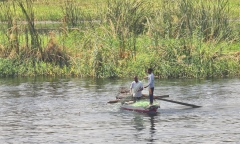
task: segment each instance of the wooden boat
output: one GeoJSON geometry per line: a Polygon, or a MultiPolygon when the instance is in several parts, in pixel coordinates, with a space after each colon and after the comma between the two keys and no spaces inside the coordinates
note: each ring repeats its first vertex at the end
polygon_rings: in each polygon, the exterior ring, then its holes
{"type": "MultiPolygon", "coordinates": [[[[158,108],[160,108],[159,104],[158,104],[148,107],[148,104],[147,105],[145,106],[136,106],[136,103],[122,103],[122,104],[121,108],[127,110],[140,112],[147,113],[156,112],[158,108]]],[[[131,97],[130,91],[125,88],[122,88],[117,96],[115,100],[108,101],[107,103],[111,103],[109,104],[116,103],[125,101],[124,99],[128,97],[131,97]]],[[[169,97],[169,95],[164,95],[160,96],[153,96],[154,100],[159,100],[174,103],[182,105],[189,106],[195,108],[197,108],[202,107],[197,105],[181,102],[172,100],[164,99],[165,98],[169,97]]],[[[141,101],[145,99],[145,102],[147,99],[147,103],[150,103],[149,102],[148,98],[149,100],[148,94],[144,94],[142,95],[142,99],[141,101]]]]}
{"type": "Polygon", "coordinates": [[[138,100],[140,101],[136,101],[135,104],[133,101],[127,102],[125,102],[125,103],[121,105],[121,109],[126,110],[133,111],[137,112],[144,113],[152,114],[157,113],[157,109],[161,107],[160,106],[158,102],[154,101],[153,105],[149,106],[149,100],[138,100]]]}

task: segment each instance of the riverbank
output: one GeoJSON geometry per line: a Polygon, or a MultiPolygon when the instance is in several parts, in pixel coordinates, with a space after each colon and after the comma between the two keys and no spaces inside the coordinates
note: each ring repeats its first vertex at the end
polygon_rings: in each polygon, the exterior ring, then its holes
{"type": "MultiPolygon", "coordinates": [[[[206,6],[205,3],[190,2],[186,3],[182,0],[176,1],[178,5],[167,2],[163,5],[144,1],[123,1],[112,0],[105,3],[101,11],[95,11],[94,16],[86,11],[82,10],[78,2],[61,3],[60,9],[56,9],[62,16],[57,21],[48,19],[44,24],[38,16],[36,9],[39,5],[35,3],[27,3],[15,2],[16,9],[12,9],[12,3],[2,3],[4,7],[1,16],[1,23],[7,23],[2,25],[0,33],[0,76],[4,77],[13,76],[65,76],[88,77],[123,77],[135,75],[144,76],[147,68],[152,67],[156,76],[160,78],[196,78],[236,76],[240,76],[240,63],[239,59],[240,47],[240,24],[236,21],[229,21],[237,17],[231,13],[237,9],[232,9],[230,1],[224,1],[220,2],[216,5],[210,5],[206,6]]],[[[207,1],[208,4],[213,4],[211,1],[207,1]]]]}

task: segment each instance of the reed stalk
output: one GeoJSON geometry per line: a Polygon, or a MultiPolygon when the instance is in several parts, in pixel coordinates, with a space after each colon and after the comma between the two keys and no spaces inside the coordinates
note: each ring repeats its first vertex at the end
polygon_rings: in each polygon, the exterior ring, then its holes
{"type": "Polygon", "coordinates": [[[7,47],[5,47],[2,53],[4,57],[14,57],[15,54],[19,54],[19,44],[18,35],[19,37],[18,31],[19,27],[17,25],[17,17],[15,17],[16,13],[15,8],[16,10],[16,6],[15,3],[10,1],[11,2],[6,2],[0,3],[0,7],[2,11],[1,14],[1,20],[6,21],[7,25],[7,27],[2,27],[2,29],[3,33],[7,33],[6,34],[8,41],[7,47]]]}
{"type": "Polygon", "coordinates": [[[108,0],[107,2],[107,6],[105,14],[105,18],[106,20],[110,25],[112,36],[113,37],[117,37],[119,42],[119,57],[124,59],[128,54],[125,53],[127,49],[131,51],[133,58],[135,54],[136,56],[137,47],[136,49],[136,44],[138,35],[143,33],[145,29],[145,24],[147,21],[146,17],[147,18],[150,14],[150,3],[144,2],[145,1],[131,0],[108,0]]]}

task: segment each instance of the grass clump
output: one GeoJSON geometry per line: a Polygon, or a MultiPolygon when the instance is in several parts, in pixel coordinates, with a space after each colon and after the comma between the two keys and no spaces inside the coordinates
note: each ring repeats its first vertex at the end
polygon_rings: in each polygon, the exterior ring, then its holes
{"type": "Polygon", "coordinates": [[[40,1],[22,0],[20,1],[12,1],[0,2],[0,7],[2,10],[0,13],[1,22],[0,39],[0,53],[3,69],[1,69],[2,76],[35,75],[68,75],[86,77],[122,77],[136,74],[140,77],[146,75],[145,70],[151,66],[154,70],[155,75],[161,78],[198,78],[232,76],[239,76],[240,63],[239,60],[239,39],[240,27],[238,21],[232,22],[236,16],[232,14],[237,9],[232,9],[232,1],[228,0],[198,0],[194,1],[184,0],[167,1],[165,0],[158,1],[128,0],[110,0],[101,1],[90,1],[86,3],[81,0],[61,1],[54,0],[50,1],[40,1]],[[51,8],[48,12],[39,12],[48,7],[45,4],[49,4],[51,8]],[[49,13],[53,9],[59,13],[49,13]],[[49,20],[43,23],[38,20],[49,20]],[[47,15],[43,19],[43,14],[47,15]],[[96,2],[97,6],[92,3],[96,2]],[[98,7],[96,10],[91,9],[98,7]]]}

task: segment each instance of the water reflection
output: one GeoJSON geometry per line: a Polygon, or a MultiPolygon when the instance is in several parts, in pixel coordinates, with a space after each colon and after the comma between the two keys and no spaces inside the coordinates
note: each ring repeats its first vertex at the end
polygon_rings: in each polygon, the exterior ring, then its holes
{"type": "Polygon", "coordinates": [[[155,124],[155,116],[154,115],[150,115],[150,118],[149,118],[151,126],[150,124],[150,136],[148,140],[149,142],[154,143],[156,139],[155,137],[154,139],[156,131],[155,124]]]}
{"type": "Polygon", "coordinates": [[[158,114],[144,114],[134,113],[134,116],[132,120],[133,122],[133,126],[136,130],[137,131],[135,135],[134,136],[136,140],[141,140],[143,136],[146,138],[144,138],[147,143],[151,143],[151,144],[155,143],[157,139],[156,138],[156,132],[157,130],[155,126],[156,124],[155,118],[158,117],[158,114]]]}
{"type": "Polygon", "coordinates": [[[134,126],[133,127],[138,131],[140,131],[144,129],[144,125],[143,116],[139,114],[134,114],[133,123],[134,121],[134,126]]]}

